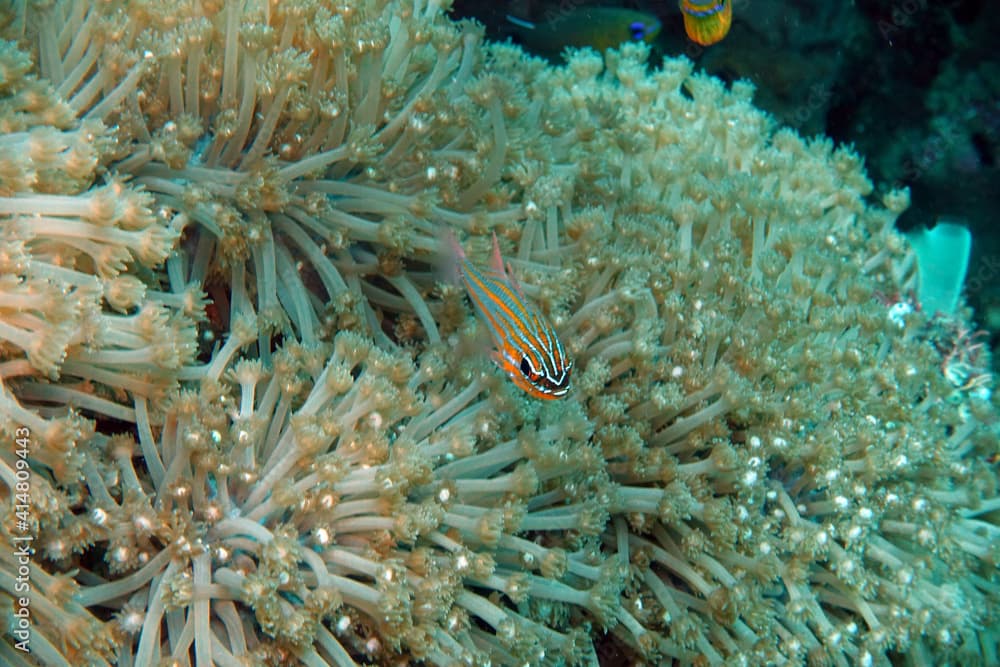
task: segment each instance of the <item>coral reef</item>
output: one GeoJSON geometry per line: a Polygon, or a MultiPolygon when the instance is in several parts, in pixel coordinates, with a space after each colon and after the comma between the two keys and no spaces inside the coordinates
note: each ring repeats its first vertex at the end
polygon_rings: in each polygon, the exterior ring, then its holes
{"type": "Polygon", "coordinates": [[[892,224],[909,203],[907,191],[891,191],[875,204],[859,156],[826,140],[805,141],[752,106],[752,86],[694,74],[684,59],[649,68],[647,47],[633,44],[604,57],[582,50],[556,68],[505,45],[486,44],[473,24],[449,22],[436,2],[368,0],[349,4],[302,2],[17,3],[0,16],[0,266],[0,432],[0,494],[9,508],[1,525],[0,600],[8,625],[0,656],[8,664],[430,664],[596,664],[610,652],[647,662],[858,665],[999,660],[1000,485],[995,467],[998,420],[984,353],[968,335],[967,312],[949,322],[900,303],[915,284],[913,255],[892,224]],[[435,256],[445,228],[459,233],[472,261],[484,261],[495,231],[527,295],[552,318],[575,362],[574,388],[563,402],[532,402],[486,362],[470,310],[456,287],[437,281],[435,256]]]}

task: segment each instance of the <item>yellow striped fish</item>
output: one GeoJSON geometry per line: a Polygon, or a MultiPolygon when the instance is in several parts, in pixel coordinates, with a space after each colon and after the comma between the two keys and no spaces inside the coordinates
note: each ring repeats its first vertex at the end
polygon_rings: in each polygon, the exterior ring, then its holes
{"type": "Polygon", "coordinates": [[[680,7],[683,17],[686,33],[691,40],[703,46],[710,46],[722,40],[727,34],[730,28],[732,20],[732,0],[680,0],[680,7]]]}
{"type": "Polygon", "coordinates": [[[493,362],[521,389],[534,398],[552,400],[565,396],[569,390],[571,373],[573,365],[550,322],[527,302],[519,286],[504,266],[496,236],[494,233],[491,270],[483,270],[470,263],[454,236],[449,238],[460,277],[478,314],[486,324],[496,348],[492,355],[493,362]]]}

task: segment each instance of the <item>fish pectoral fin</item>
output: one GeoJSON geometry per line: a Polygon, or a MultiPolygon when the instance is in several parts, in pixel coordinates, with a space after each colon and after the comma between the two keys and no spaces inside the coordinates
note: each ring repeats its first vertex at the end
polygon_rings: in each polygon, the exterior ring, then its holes
{"type": "Polygon", "coordinates": [[[495,350],[491,353],[490,357],[494,365],[506,376],[510,379],[516,382],[520,379],[516,369],[513,368],[509,360],[505,358],[501,352],[495,350]]]}

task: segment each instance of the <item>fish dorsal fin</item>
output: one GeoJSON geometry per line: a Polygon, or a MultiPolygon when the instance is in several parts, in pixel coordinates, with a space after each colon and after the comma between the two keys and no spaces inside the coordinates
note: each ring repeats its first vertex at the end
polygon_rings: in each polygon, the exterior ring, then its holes
{"type": "Polygon", "coordinates": [[[505,269],[504,262],[501,254],[497,237],[495,231],[492,234],[492,251],[490,263],[490,267],[493,272],[499,276],[506,279],[507,275],[505,269]]]}
{"type": "Polygon", "coordinates": [[[526,298],[519,282],[513,272],[509,263],[506,263],[506,274],[510,282],[522,300],[525,300],[526,298]]]}
{"type": "Polygon", "coordinates": [[[493,272],[504,280],[510,283],[521,298],[525,299],[523,291],[519,283],[514,274],[509,262],[504,262],[500,250],[496,234],[493,231],[492,242],[493,246],[490,265],[493,272]]]}

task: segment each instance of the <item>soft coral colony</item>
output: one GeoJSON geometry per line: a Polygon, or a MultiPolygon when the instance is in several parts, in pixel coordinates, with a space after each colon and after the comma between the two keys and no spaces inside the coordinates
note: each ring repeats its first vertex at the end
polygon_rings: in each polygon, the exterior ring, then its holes
{"type": "Polygon", "coordinates": [[[914,284],[912,254],[891,227],[906,204],[905,192],[887,192],[878,206],[855,154],[781,130],[750,104],[751,89],[692,74],[686,60],[649,68],[642,45],[605,56],[580,51],[556,69],[506,46],[485,44],[475,25],[450,22],[433,2],[220,2],[12,3],[0,14],[0,341],[0,425],[10,443],[17,428],[30,429],[30,523],[20,529],[15,521],[16,452],[0,448],[5,507],[0,585],[8,632],[20,612],[14,539],[31,536],[30,658],[7,636],[0,649],[5,664],[527,664],[595,664],[604,650],[652,663],[864,665],[968,660],[998,663],[1000,521],[995,398],[949,383],[939,340],[931,313],[892,319],[876,294],[904,293],[914,284]],[[444,228],[457,232],[471,260],[485,264],[494,230],[526,294],[557,326],[577,370],[569,397],[554,403],[530,400],[486,362],[468,304],[455,286],[438,282],[433,262],[444,228]]]}

